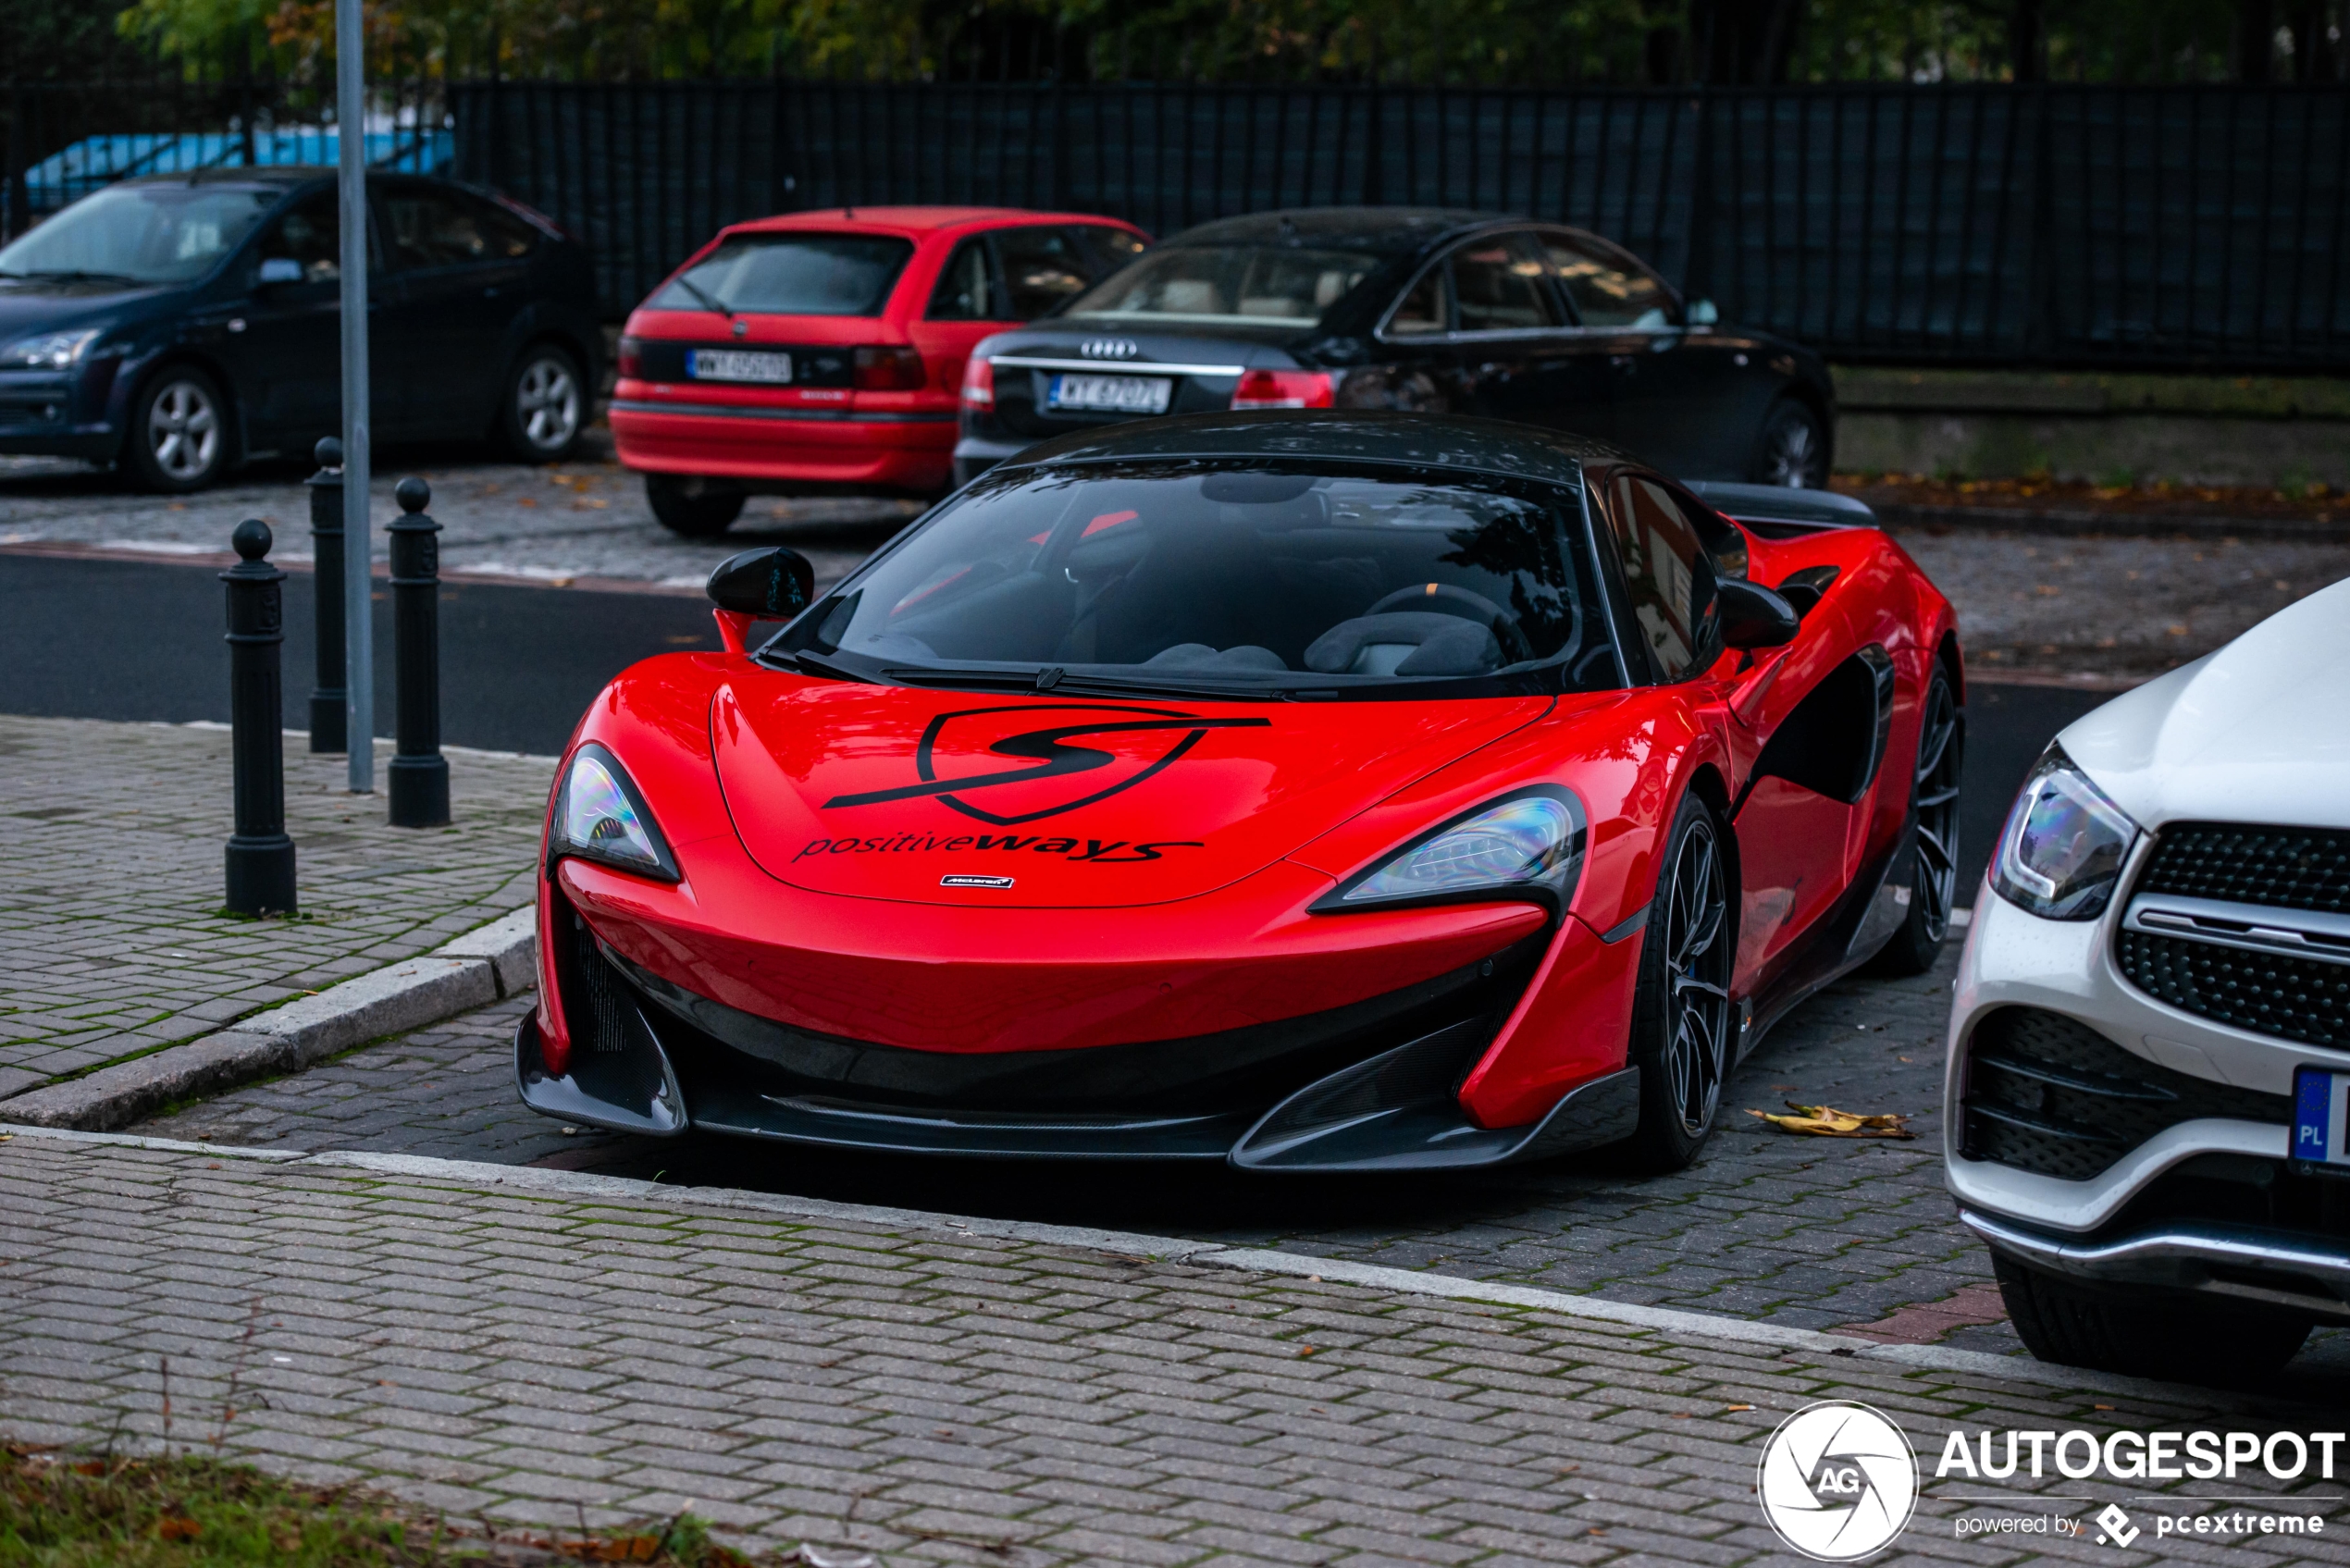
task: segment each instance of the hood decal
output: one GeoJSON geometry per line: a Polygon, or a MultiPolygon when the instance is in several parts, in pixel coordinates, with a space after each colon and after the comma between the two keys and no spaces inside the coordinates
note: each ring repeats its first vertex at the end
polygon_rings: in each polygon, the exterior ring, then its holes
{"type": "Polygon", "coordinates": [[[1269,727],[1270,721],[1262,717],[1206,718],[1170,710],[1091,704],[1023,704],[946,711],[931,718],[916,746],[914,762],[920,782],[897,787],[836,796],[824,802],[825,809],[850,808],[929,797],[966,816],[997,826],[1022,825],[1099,803],[1173,766],[1212,729],[1269,727]],[[1030,759],[1042,765],[941,779],[936,772],[935,759],[942,736],[951,724],[965,732],[955,738],[969,741],[969,731],[1001,714],[1027,716],[1048,711],[1089,711],[1118,715],[1117,719],[1023,730],[986,742],[985,751],[997,757],[1030,759]],[[960,797],[981,791],[1096,772],[1124,759],[1128,772],[1074,797],[1030,810],[1001,814],[960,797]],[[1065,744],[1078,736],[1157,731],[1181,735],[1156,759],[1122,759],[1108,750],[1065,744]]]}

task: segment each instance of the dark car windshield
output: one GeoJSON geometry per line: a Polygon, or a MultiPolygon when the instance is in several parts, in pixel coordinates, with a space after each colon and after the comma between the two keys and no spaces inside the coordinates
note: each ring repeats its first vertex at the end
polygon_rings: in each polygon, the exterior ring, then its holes
{"type": "Polygon", "coordinates": [[[915,248],[909,240],[888,236],[788,232],[743,234],[731,237],[655,292],[647,302],[652,308],[808,315],[864,316],[878,315],[915,248]]]}
{"type": "Polygon", "coordinates": [[[1166,247],[1146,254],[1072,302],[1063,315],[1133,325],[1313,325],[1379,265],[1377,257],[1351,252],[1303,249],[1283,244],[1166,247]]]}
{"type": "Polygon", "coordinates": [[[71,205],[0,251],[0,276],[22,278],[86,276],[152,284],[191,281],[202,276],[230,253],[279,198],[277,191],[174,184],[109,186],[71,205]]]}
{"type": "Polygon", "coordinates": [[[1390,468],[1339,471],[1161,462],[1020,471],[984,478],[775,640],[770,657],[809,651],[838,672],[908,684],[1118,684],[1276,698],[1296,690],[1381,696],[1441,681],[1471,696],[1503,674],[1540,673],[1544,689],[1616,685],[1616,664],[1589,589],[1572,492],[1515,492],[1453,478],[1413,480],[1390,468]]]}

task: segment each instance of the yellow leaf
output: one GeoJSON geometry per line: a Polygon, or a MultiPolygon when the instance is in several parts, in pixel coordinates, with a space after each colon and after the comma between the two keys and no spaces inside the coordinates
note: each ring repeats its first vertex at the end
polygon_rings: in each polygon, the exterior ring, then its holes
{"type": "Polygon", "coordinates": [[[1806,1105],[1787,1102],[1795,1115],[1778,1115],[1750,1109],[1748,1114],[1775,1125],[1787,1133],[1812,1136],[1876,1138],[1906,1140],[1916,1136],[1907,1129],[1908,1117],[1899,1114],[1864,1115],[1848,1112],[1825,1105],[1806,1105]]]}

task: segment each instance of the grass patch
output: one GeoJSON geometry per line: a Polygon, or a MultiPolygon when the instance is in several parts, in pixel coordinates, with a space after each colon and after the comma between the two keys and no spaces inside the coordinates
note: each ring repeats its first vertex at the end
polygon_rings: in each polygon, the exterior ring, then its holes
{"type": "Polygon", "coordinates": [[[274,1476],[250,1466],[194,1453],[146,1458],[84,1457],[0,1448],[0,1565],[12,1568],[452,1568],[462,1564],[635,1562],[663,1568],[749,1568],[798,1557],[750,1559],[711,1540],[707,1523],[687,1513],[662,1523],[555,1537],[519,1529],[491,1533],[479,1523],[454,1521],[359,1487],[321,1488],[274,1476]]]}

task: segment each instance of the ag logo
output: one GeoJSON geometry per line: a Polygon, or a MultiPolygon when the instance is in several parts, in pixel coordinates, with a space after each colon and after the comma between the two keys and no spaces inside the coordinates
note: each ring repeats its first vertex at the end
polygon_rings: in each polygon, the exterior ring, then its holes
{"type": "Polygon", "coordinates": [[[1891,1420],[1872,1407],[1849,1401],[1824,1401],[1803,1407],[1780,1425],[1767,1442],[1758,1472],[1758,1493],[1766,1520],[1784,1542],[1801,1554],[1825,1562],[1853,1562],[1880,1550],[1899,1537],[1912,1512],[1918,1488],[1916,1459],[1906,1437],[1891,1420]]]}
{"type": "Polygon", "coordinates": [[[921,782],[893,788],[838,796],[824,803],[829,809],[928,797],[975,820],[1005,827],[1030,822],[1090,806],[1139,784],[1181,759],[1210,730],[1270,726],[1267,718],[1204,718],[1175,710],[1088,704],[1024,704],[942,712],[928,723],[917,746],[914,769],[921,782]],[[938,753],[968,753],[976,747],[992,756],[1035,764],[940,777],[938,753]],[[1148,744],[1112,750],[1070,743],[1082,737],[1128,736],[1149,736],[1148,744]],[[1028,728],[1036,716],[1051,713],[1099,715],[1090,720],[1028,728]],[[1056,786],[1051,782],[1085,774],[1082,783],[1056,786]],[[971,796],[985,796],[988,805],[974,804],[971,796]]]}

